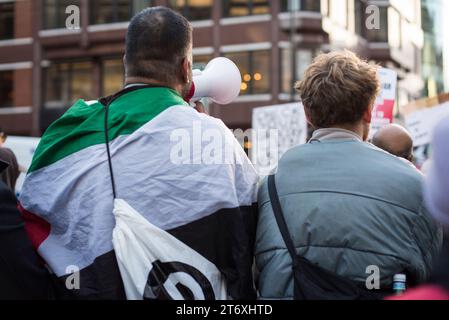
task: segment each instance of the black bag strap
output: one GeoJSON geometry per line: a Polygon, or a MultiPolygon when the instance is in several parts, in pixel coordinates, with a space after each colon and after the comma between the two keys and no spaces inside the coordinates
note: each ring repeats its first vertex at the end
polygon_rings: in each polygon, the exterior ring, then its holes
{"type": "Polygon", "coordinates": [[[99,103],[103,105],[105,110],[104,125],[105,142],[107,151],[108,162],[109,170],[111,181],[113,195],[114,199],[117,199],[117,194],[115,181],[110,148],[109,131],[109,108],[112,103],[117,99],[122,96],[128,93],[138,90],[148,88],[157,88],[162,86],[154,85],[137,85],[135,86],[131,86],[122,90],[111,96],[99,99],[99,103]]]}
{"type": "Polygon", "coordinates": [[[297,259],[296,258],[297,254],[295,248],[295,247],[290,234],[284,217],[277,190],[276,185],[275,179],[275,175],[268,176],[268,188],[270,200],[277,224],[285,244],[293,261],[293,264],[296,268],[296,263],[297,259]]]}
{"type": "Polygon", "coordinates": [[[109,109],[110,103],[109,103],[103,107],[105,107],[104,128],[105,138],[105,141],[107,153],[109,170],[112,188],[112,189],[114,200],[117,199],[116,185],[115,182],[113,168],[112,163],[112,159],[110,149],[109,130],[108,126],[109,114],[109,109]]]}

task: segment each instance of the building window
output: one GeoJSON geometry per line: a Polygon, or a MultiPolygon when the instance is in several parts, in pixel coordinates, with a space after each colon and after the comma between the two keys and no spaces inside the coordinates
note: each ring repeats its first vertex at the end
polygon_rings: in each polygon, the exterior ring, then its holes
{"type": "Polygon", "coordinates": [[[92,74],[93,67],[93,63],[89,61],[84,61],[82,62],[68,62],[51,64],[45,71],[46,84],[45,105],[47,107],[60,107],[58,108],[68,107],[79,99],[91,100],[95,98],[93,90],[94,86],[92,74]]]}
{"type": "MultiPolygon", "coordinates": [[[[427,96],[433,96],[444,91],[444,73],[441,71],[444,70],[444,44],[441,40],[444,36],[444,29],[443,25],[444,13],[441,9],[443,5],[444,0],[438,1],[428,1],[421,1],[422,17],[422,26],[424,33],[424,47],[423,45],[421,60],[417,54],[415,60],[419,64],[420,60],[422,63],[422,76],[426,83],[424,94],[427,96]]],[[[415,65],[415,70],[419,70],[418,69],[415,65]]],[[[415,53],[417,49],[415,48],[415,53]]]]}
{"type": "Polygon", "coordinates": [[[208,63],[213,59],[213,55],[198,55],[193,57],[193,69],[204,70],[208,63]]]}
{"type": "Polygon", "coordinates": [[[318,49],[298,49],[296,52],[296,65],[294,68],[292,61],[292,53],[291,49],[281,49],[281,61],[280,88],[282,93],[292,93],[294,86],[297,81],[303,80],[304,74],[306,70],[312,62],[319,52],[318,49]],[[294,75],[292,70],[296,69],[294,75]]]}
{"type": "Polygon", "coordinates": [[[123,89],[124,81],[124,68],[122,59],[118,58],[113,59],[106,59],[102,61],[102,96],[108,96],[113,94],[123,89]]]}
{"type": "Polygon", "coordinates": [[[102,24],[124,22],[128,21],[137,13],[149,6],[151,6],[151,0],[135,0],[131,1],[127,0],[97,0],[93,1],[89,1],[90,7],[90,24],[102,24]]]}
{"type": "Polygon", "coordinates": [[[6,40],[14,38],[14,2],[0,2],[0,40],[6,40]]]}
{"type": "Polygon", "coordinates": [[[81,0],[44,0],[44,4],[43,15],[44,15],[43,24],[44,29],[51,29],[66,28],[66,21],[69,16],[66,12],[66,8],[71,5],[80,6],[81,0]]]}
{"type": "Polygon", "coordinates": [[[13,106],[13,90],[14,72],[12,71],[0,71],[0,108],[13,106]]]}
{"type": "Polygon", "coordinates": [[[282,0],[281,3],[281,11],[283,12],[296,11],[301,11],[320,12],[321,10],[321,2],[316,0],[282,0]]]}
{"type": "Polygon", "coordinates": [[[179,12],[184,16],[191,21],[202,20],[208,20],[212,18],[212,8],[213,0],[169,0],[169,7],[179,12]]]}
{"type": "Polygon", "coordinates": [[[228,53],[224,55],[233,61],[239,68],[242,76],[241,95],[258,94],[266,94],[271,92],[270,81],[270,51],[251,51],[249,52],[244,52],[228,53]]]}
{"type": "Polygon", "coordinates": [[[280,59],[281,59],[280,64],[280,92],[285,93],[289,93],[293,92],[293,89],[294,83],[291,70],[292,70],[292,53],[290,49],[282,49],[280,59]]]}
{"type": "Polygon", "coordinates": [[[231,17],[244,16],[255,15],[266,14],[270,13],[270,6],[268,0],[224,0],[223,3],[223,7],[224,13],[222,14],[226,17],[231,17]]]}

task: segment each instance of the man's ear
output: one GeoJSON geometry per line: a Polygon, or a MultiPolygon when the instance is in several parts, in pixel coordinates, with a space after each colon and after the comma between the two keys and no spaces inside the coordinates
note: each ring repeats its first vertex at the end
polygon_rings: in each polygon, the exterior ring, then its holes
{"type": "Polygon", "coordinates": [[[191,79],[192,67],[190,60],[186,57],[184,57],[182,61],[182,79],[184,83],[189,83],[191,79]]]}
{"type": "Polygon", "coordinates": [[[363,116],[363,121],[368,124],[371,124],[372,120],[372,114],[374,107],[371,105],[370,105],[365,112],[363,116]]]}

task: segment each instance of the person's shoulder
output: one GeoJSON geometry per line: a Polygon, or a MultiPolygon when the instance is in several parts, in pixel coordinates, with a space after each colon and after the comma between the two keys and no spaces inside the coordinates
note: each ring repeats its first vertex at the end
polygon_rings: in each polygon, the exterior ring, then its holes
{"type": "Polygon", "coordinates": [[[178,119],[182,119],[190,124],[201,124],[202,130],[213,129],[218,129],[222,131],[230,132],[230,130],[222,120],[209,115],[208,114],[200,113],[191,107],[185,106],[174,106],[169,109],[171,113],[172,112],[180,113],[178,119]]]}
{"type": "Polygon", "coordinates": [[[11,149],[3,147],[0,147],[0,160],[5,161],[3,162],[7,163],[6,167],[4,167],[0,168],[0,173],[1,173],[8,168],[8,167],[17,163],[17,158],[15,154],[11,149]]]}
{"type": "Polygon", "coordinates": [[[326,153],[325,149],[315,147],[320,143],[303,143],[305,144],[300,144],[289,149],[283,154],[279,160],[279,166],[282,167],[287,165],[291,163],[298,164],[300,160],[308,161],[311,158],[316,158],[318,153],[326,153]]]}
{"type": "Polygon", "coordinates": [[[104,104],[103,106],[98,100],[92,100],[86,101],[88,100],[78,99],[73,105],[68,108],[68,113],[79,110],[90,110],[95,108],[98,107],[104,108],[104,104]]]}
{"type": "Polygon", "coordinates": [[[212,126],[214,126],[221,129],[225,129],[229,130],[229,129],[221,119],[213,117],[213,116],[206,114],[197,112],[195,109],[190,108],[190,112],[192,112],[196,115],[194,116],[203,123],[212,126]]]}
{"type": "Polygon", "coordinates": [[[410,189],[414,186],[421,191],[421,186],[424,176],[416,167],[413,163],[405,159],[395,156],[369,143],[365,143],[365,147],[369,151],[365,158],[368,166],[376,166],[380,175],[383,175],[388,178],[391,183],[395,183],[402,186],[407,185],[410,189]],[[390,178],[394,176],[394,180],[390,178]]]}
{"type": "Polygon", "coordinates": [[[0,207],[4,208],[3,209],[2,212],[5,213],[5,206],[11,207],[15,208],[16,202],[17,200],[14,194],[6,184],[2,181],[0,181],[0,207]]]}
{"type": "Polygon", "coordinates": [[[0,147],[0,156],[4,156],[15,157],[15,156],[14,152],[10,149],[5,147],[0,147]]]}

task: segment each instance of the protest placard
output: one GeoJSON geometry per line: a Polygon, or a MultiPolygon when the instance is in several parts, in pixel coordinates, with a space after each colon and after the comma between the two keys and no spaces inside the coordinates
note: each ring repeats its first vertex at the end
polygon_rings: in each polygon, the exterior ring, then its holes
{"type": "Polygon", "coordinates": [[[307,131],[308,127],[303,106],[300,102],[287,104],[257,108],[253,110],[253,130],[252,149],[250,155],[251,159],[259,172],[263,174],[269,174],[271,170],[277,167],[277,162],[285,152],[294,147],[305,143],[307,138],[307,131]]]}
{"type": "Polygon", "coordinates": [[[397,75],[396,71],[389,69],[385,68],[381,68],[379,71],[379,76],[381,83],[381,94],[377,97],[374,109],[373,108],[372,119],[370,134],[370,138],[372,138],[378,130],[387,125],[393,122],[393,116],[394,107],[396,99],[397,79],[397,75]]]}

